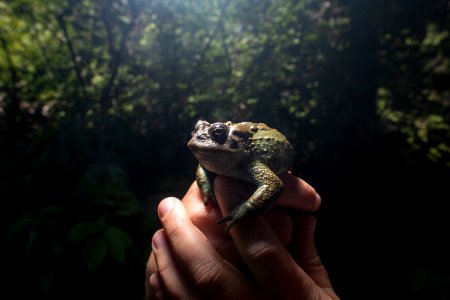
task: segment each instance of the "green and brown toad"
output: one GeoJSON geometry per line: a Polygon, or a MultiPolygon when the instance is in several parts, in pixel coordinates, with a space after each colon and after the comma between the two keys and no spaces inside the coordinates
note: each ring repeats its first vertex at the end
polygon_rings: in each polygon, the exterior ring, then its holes
{"type": "Polygon", "coordinates": [[[285,136],[275,129],[269,127],[263,123],[255,123],[249,122],[233,123],[229,121],[224,123],[219,122],[211,124],[205,121],[199,120],[195,126],[193,136],[187,144],[199,163],[196,174],[196,179],[199,186],[204,195],[204,202],[206,206],[209,200],[215,199],[212,184],[213,179],[216,174],[222,175],[256,184],[257,189],[251,197],[233,210],[231,214],[218,221],[218,223],[228,222],[227,229],[246,216],[265,212],[271,207],[283,190],[284,186],[278,175],[286,172],[290,169],[294,153],[293,148],[285,136]]]}

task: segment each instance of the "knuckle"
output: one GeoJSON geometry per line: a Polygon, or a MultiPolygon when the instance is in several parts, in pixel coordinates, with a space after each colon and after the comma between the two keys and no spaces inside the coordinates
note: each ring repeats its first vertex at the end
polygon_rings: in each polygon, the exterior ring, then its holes
{"type": "Polygon", "coordinates": [[[271,269],[272,266],[276,265],[278,260],[282,254],[279,247],[278,247],[272,243],[261,241],[254,244],[247,249],[247,256],[253,261],[257,262],[258,264],[265,265],[267,269],[271,269]]]}
{"type": "Polygon", "coordinates": [[[165,273],[164,274],[170,273],[172,270],[172,266],[168,261],[162,260],[164,261],[158,262],[157,271],[161,273],[161,274],[165,273]]]}
{"type": "Polygon", "coordinates": [[[204,291],[213,290],[217,291],[223,281],[222,278],[223,276],[221,268],[214,262],[210,262],[197,264],[192,272],[193,279],[196,285],[199,289],[204,291]]]}
{"type": "Polygon", "coordinates": [[[317,289],[315,289],[313,285],[308,282],[306,282],[302,284],[302,288],[300,290],[300,299],[319,299],[319,297],[317,289]]]}
{"type": "Polygon", "coordinates": [[[322,262],[318,254],[316,253],[315,255],[304,260],[301,264],[301,265],[306,272],[311,273],[317,273],[325,270],[322,262]]]}
{"type": "Polygon", "coordinates": [[[317,252],[315,254],[307,259],[305,263],[309,266],[314,268],[318,267],[322,267],[322,265],[323,265],[321,260],[320,257],[317,252]]]}

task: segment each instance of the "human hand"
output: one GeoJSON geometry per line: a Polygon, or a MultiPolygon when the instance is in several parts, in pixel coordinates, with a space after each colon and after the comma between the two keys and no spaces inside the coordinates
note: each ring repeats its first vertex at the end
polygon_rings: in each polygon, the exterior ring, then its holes
{"type": "MultiPolygon", "coordinates": [[[[315,221],[311,216],[304,216],[295,222],[282,209],[275,207],[266,214],[264,219],[260,217],[246,218],[231,228],[229,233],[223,227],[214,223],[223,215],[217,206],[211,205],[205,208],[202,201],[202,195],[194,182],[183,200],[184,207],[177,199],[171,198],[164,199],[159,206],[158,211],[164,230],[157,231],[153,238],[153,251],[148,263],[148,269],[147,292],[150,299],[159,298],[206,298],[210,296],[219,299],[231,298],[236,299],[268,298],[337,299],[315,249],[313,237],[315,221]],[[291,254],[287,250],[287,246],[291,249],[291,254]]],[[[305,211],[315,211],[320,204],[320,199],[312,188],[303,181],[291,175],[286,175],[283,179],[287,188],[277,203],[286,207],[305,211]]],[[[239,200],[246,192],[242,185],[231,179],[223,177],[217,177],[215,185],[215,190],[219,205],[225,216],[231,209],[234,202],[239,200]]]]}

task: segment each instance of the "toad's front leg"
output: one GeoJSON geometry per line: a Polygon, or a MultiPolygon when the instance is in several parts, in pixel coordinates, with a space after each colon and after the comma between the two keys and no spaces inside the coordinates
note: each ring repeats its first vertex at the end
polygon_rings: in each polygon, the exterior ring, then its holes
{"type": "Polygon", "coordinates": [[[197,184],[202,192],[204,196],[204,204],[207,206],[210,200],[215,200],[215,197],[213,189],[213,181],[216,174],[209,171],[204,168],[199,164],[197,168],[196,175],[196,180],[197,184]]]}
{"type": "Polygon", "coordinates": [[[266,212],[275,202],[284,189],[284,185],[277,175],[270,170],[267,166],[261,163],[255,163],[250,169],[250,177],[257,186],[256,190],[248,200],[242,203],[231,212],[231,214],[218,221],[219,225],[221,223],[228,222],[226,229],[229,230],[236,222],[249,215],[257,215],[266,212]]]}

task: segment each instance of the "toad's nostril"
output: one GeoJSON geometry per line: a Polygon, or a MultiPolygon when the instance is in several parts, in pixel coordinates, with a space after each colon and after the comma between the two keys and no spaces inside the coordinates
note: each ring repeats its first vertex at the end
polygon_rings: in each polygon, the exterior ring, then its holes
{"type": "Polygon", "coordinates": [[[208,139],[208,135],[206,133],[202,133],[202,134],[196,136],[197,139],[200,140],[204,140],[208,139]]]}

